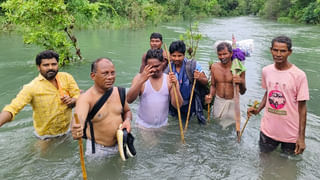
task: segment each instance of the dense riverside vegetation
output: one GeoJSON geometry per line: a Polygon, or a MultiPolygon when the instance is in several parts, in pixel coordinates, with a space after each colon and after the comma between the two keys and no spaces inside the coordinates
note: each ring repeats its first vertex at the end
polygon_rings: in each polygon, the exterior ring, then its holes
{"type": "MultiPolygon", "coordinates": [[[[148,24],[157,24],[161,22],[168,21],[194,18],[198,18],[212,16],[228,16],[251,15],[255,15],[271,19],[275,19],[282,20],[286,19],[295,22],[315,24],[320,24],[320,0],[59,0],[55,1],[47,0],[40,0],[45,7],[46,3],[53,4],[52,9],[55,3],[58,9],[63,3],[68,14],[72,17],[77,28],[88,28],[96,26],[100,26],[108,28],[117,28],[124,27],[137,28],[142,27],[148,24]]],[[[17,15],[16,11],[23,11],[28,7],[24,7],[25,4],[33,4],[39,2],[38,0],[0,0],[1,5],[0,10],[1,22],[4,23],[5,12],[17,15]]],[[[43,10],[40,5],[38,10],[43,10]]]]}
{"type": "Polygon", "coordinates": [[[140,28],[150,24],[155,25],[162,22],[201,18],[211,16],[227,16],[254,15],[283,22],[295,22],[313,24],[320,24],[320,0],[0,0],[0,26],[2,30],[18,30],[23,34],[25,43],[35,44],[43,47],[47,49],[53,49],[59,52],[62,58],[61,65],[65,64],[74,59],[70,49],[75,49],[76,55],[81,59],[80,51],[77,47],[77,39],[72,33],[73,28],[110,28],[114,29],[121,28],[140,28]]]}

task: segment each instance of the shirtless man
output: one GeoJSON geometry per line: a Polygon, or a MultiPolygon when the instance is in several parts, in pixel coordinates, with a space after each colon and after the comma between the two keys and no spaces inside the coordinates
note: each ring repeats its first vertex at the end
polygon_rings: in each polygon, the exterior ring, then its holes
{"type": "Polygon", "coordinates": [[[111,94],[99,111],[96,114],[91,121],[93,125],[94,141],[96,143],[92,143],[92,135],[90,132],[90,123],[85,131],[87,138],[86,155],[89,155],[94,152],[98,155],[107,156],[111,154],[116,154],[118,151],[117,145],[116,132],[122,122],[121,129],[126,128],[129,133],[131,129],[131,124],[132,114],[126,101],[123,109],[117,87],[113,87],[116,76],[114,65],[108,58],[100,58],[91,64],[91,78],[94,82],[94,85],[84,93],[80,95],[76,105],[75,112],[77,113],[81,123],[77,124],[73,121],[71,131],[74,139],[80,139],[83,135],[83,131],[88,113],[89,113],[100,98],[103,95],[108,91],[112,90],[111,94]],[[122,111],[123,113],[123,119],[122,116],[122,111]]]}
{"type": "MultiPolygon", "coordinates": [[[[157,49],[161,50],[161,51],[163,55],[164,61],[162,61],[163,63],[163,71],[167,66],[168,62],[167,57],[165,51],[163,51],[161,47],[162,47],[162,35],[159,33],[155,33],[155,32],[151,34],[150,39],[150,48],[153,49],[157,49]]],[[[140,71],[138,72],[142,73],[143,72],[146,65],[146,53],[142,56],[141,66],[140,67],[140,71]]]]}
{"type": "Polygon", "coordinates": [[[210,94],[206,95],[206,103],[210,103],[215,95],[215,99],[213,109],[212,108],[214,118],[218,120],[220,125],[225,128],[235,123],[234,116],[235,116],[234,109],[234,101],[233,99],[234,95],[233,82],[239,85],[240,90],[240,94],[243,95],[246,91],[245,72],[242,72],[240,76],[232,75],[231,69],[232,63],[232,47],[229,43],[223,42],[217,46],[217,51],[218,57],[220,61],[216,63],[211,66],[211,81],[210,94]]]}
{"type": "MultiPolygon", "coordinates": [[[[162,51],[158,49],[150,49],[146,55],[146,60],[145,65],[143,72],[136,75],[132,82],[132,85],[127,95],[127,99],[129,103],[132,103],[139,95],[140,99],[139,110],[138,108],[137,118],[135,122],[139,125],[146,128],[158,128],[167,125],[169,108],[169,101],[176,109],[176,101],[173,89],[171,84],[175,84],[177,90],[179,89],[179,84],[174,74],[172,73],[167,74],[163,73],[162,64],[164,60],[162,55],[162,51]]],[[[179,90],[177,92],[178,96],[178,101],[181,107],[183,100],[179,90]]]]}

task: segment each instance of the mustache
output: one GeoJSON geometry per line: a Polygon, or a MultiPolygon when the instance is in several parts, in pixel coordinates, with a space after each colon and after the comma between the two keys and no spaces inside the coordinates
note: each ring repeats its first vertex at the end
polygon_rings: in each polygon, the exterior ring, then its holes
{"type": "Polygon", "coordinates": [[[58,71],[52,70],[48,70],[47,73],[51,72],[56,73],[58,71]]]}
{"type": "Polygon", "coordinates": [[[229,60],[226,58],[222,58],[224,59],[220,59],[220,61],[223,63],[225,63],[229,60]]]}

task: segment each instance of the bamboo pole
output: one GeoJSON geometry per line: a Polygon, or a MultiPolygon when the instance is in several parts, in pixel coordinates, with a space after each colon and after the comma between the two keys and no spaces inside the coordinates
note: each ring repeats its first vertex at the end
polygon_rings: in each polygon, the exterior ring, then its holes
{"type": "MultiPolygon", "coordinates": [[[[84,180],[87,180],[87,175],[85,165],[84,159],[83,148],[82,139],[80,138],[78,142],[79,146],[80,156],[81,165],[83,177],[84,180]]],[[[80,123],[78,116],[76,113],[74,113],[75,123],[78,124],[80,123]]]]}
{"type": "MultiPolygon", "coordinates": [[[[181,142],[182,140],[183,144],[185,143],[183,129],[180,110],[180,105],[179,105],[177,92],[176,89],[177,91],[175,84],[172,84],[172,88],[173,88],[176,101],[176,103],[178,114],[179,123],[181,138],[181,142]]],[[[166,44],[164,44],[165,50],[167,54],[168,59],[168,63],[170,72],[172,72],[172,70],[169,54],[166,44]]]]}
{"type": "Polygon", "coordinates": [[[196,79],[194,79],[192,89],[190,98],[189,103],[186,122],[184,129],[184,132],[186,132],[188,127],[188,124],[190,116],[191,107],[193,98],[194,92],[196,81],[196,79]]]}
{"type": "Polygon", "coordinates": [[[240,133],[239,139],[241,140],[242,135],[247,124],[249,119],[251,118],[249,117],[247,117],[246,121],[240,133]]]}
{"type": "Polygon", "coordinates": [[[210,121],[210,103],[208,103],[208,115],[207,120],[209,124],[210,121]]]}
{"type": "MultiPolygon", "coordinates": [[[[244,125],[240,133],[239,139],[241,140],[242,135],[247,124],[250,118],[249,116],[248,116],[244,125]]],[[[257,105],[260,103],[258,101],[254,101],[253,106],[253,108],[257,109],[257,105]]]]}
{"type": "Polygon", "coordinates": [[[234,93],[235,109],[235,115],[236,127],[237,139],[239,143],[240,141],[240,120],[241,122],[240,115],[240,107],[239,92],[239,85],[234,84],[234,93]]]}

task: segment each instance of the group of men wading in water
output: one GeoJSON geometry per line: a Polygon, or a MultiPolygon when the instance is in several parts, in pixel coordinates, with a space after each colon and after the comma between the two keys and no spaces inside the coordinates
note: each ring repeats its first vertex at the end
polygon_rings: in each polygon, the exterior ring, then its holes
{"type": "MultiPolygon", "coordinates": [[[[208,84],[208,79],[199,63],[193,60],[189,60],[185,56],[186,47],[183,41],[173,41],[169,48],[169,54],[162,49],[162,35],[158,33],[153,33],[150,38],[150,49],[143,55],[139,73],[133,78],[131,86],[126,95],[124,88],[114,86],[116,72],[113,62],[108,58],[100,58],[92,63],[90,76],[94,83],[91,88],[80,94],[79,88],[71,75],[64,72],[58,72],[59,55],[53,51],[47,50],[38,54],[36,58],[36,64],[39,71],[39,75],[23,87],[10,104],[5,106],[0,115],[0,126],[13,120],[16,114],[27,104],[31,104],[33,111],[33,123],[36,136],[42,141],[47,141],[67,135],[71,131],[74,139],[87,138],[86,155],[91,156],[105,157],[118,153],[118,147],[116,134],[118,130],[126,130],[128,144],[127,149],[135,154],[133,147],[133,138],[131,132],[132,113],[128,104],[134,102],[139,96],[139,106],[135,119],[136,127],[147,128],[159,128],[168,125],[168,115],[177,116],[177,110],[180,109],[182,122],[185,123],[187,116],[189,102],[192,92],[192,83],[195,79],[197,84],[205,86],[208,84]],[[72,110],[74,106],[81,123],[76,123],[72,118],[72,110]]],[[[259,107],[247,109],[247,116],[258,114],[264,107],[265,110],[261,120],[259,146],[261,152],[272,152],[280,143],[282,152],[290,154],[302,154],[305,148],[306,102],[309,98],[308,82],[305,73],[297,67],[289,62],[288,58],[292,52],[292,46],[291,39],[285,36],[279,36],[272,40],[270,49],[274,63],[262,68],[262,79],[261,86],[266,90],[259,107]]],[[[210,93],[201,98],[199,93],[195,93],[191,106],[190,114],[196,116],[200,124],[207,124],[203,114],[203,106],[200,99],[204,99],[208,105],[214,100],[211,113],[216,121],[224,128],[229,127],[235,123],[234,100],[234,84],[239,85],[239,92],[242,96],[246,91],[245,71],[236,76],[231,73],[233,49],[230,43],[222,42],[217,47],[217,54],[220,61],[210,66],[211,77],[210,93]]]]}

